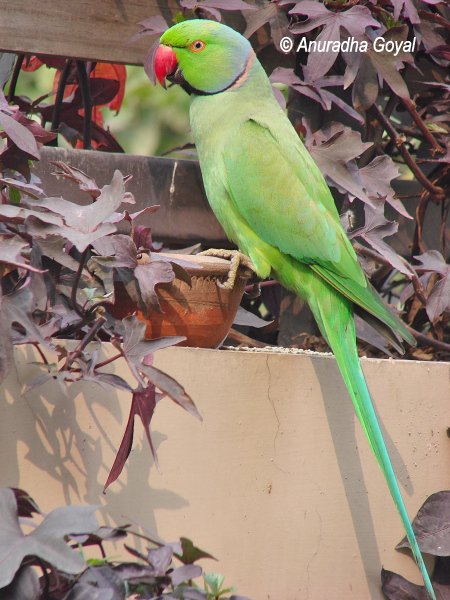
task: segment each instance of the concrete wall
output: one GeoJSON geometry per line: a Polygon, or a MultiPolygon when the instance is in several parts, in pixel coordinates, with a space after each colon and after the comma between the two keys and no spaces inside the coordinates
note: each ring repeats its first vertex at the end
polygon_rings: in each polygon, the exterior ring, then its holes
{"type": "MultiPolygon", "coordinates": [[[[176,377],[193,397],[205,420],[200,423],[165,398],[158,406],[153,431],[162,473],[154,468],[140,423],[136,424],[134,449],[123,475],[103,496],[101,491],[121,437],[129,405],[129,396],[88,384],[83,396],[80,384],[72,385],[67,395],[53,383],[21,396],[23,385],[38,370],[30,364],[12,373],[0,394],[1,485],[24,487],[46,511],[66,502],[102,504],[102,518],[109,523],[137,522],[167,541],[185,535],[221,560],[204,562],[205,569],[221,571],[238,592],[257,600],[280,600],[381,599],[380,570],[382,565],[420,583],[420,577],[413,561],[393,549],[404,533],[378,468],[356,420],[332,356],[171,348],[156,353],[156,365],[176,377]]],[[[377,407],[410,515],[414,516],[424,499],[434,492],[449,488],[450,450],[449,364],[363,359],[363,367],[377,407]]],[[[36,358],[20,347],[15,352],[27,360],[36,358]]]]}

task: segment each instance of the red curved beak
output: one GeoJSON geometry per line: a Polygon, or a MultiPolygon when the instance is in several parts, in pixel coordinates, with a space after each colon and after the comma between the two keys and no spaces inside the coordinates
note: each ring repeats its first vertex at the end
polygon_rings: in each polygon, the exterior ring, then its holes
{"type": "Polygon", "coordinates": [[[155,74],[160,84],[166,89],[166,77],[171,74],[176,70],[178,64],[175,52],[170,46],[160,45],[157,50],[154,57],[154,68],[155,74]]]}

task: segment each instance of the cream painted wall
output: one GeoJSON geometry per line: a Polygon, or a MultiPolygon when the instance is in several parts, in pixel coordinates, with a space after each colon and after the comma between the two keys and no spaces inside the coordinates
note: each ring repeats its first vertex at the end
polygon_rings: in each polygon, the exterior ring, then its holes
{"type": "MultiPolygon", "coordinates": [[[[29,364],[12,373],[0,394],[1,485],[24,487],[46,511],[66,502],[101,504],[103,521],[110,523],[138,522],[168,542],[184,534],[221,561],[204,563],[205,569],[221,571],[238,592],[255,600],[281,600],[380,599],[380,565],[420,583],[420,577],[412,559],[393,550],[402,537],[402,528],[384,482],[355,417],[332,357],[301,354],[279,354],[173,348],[157,352],[155,364],[177,378],[192,396],[204,418],[202,424],[165,398],[158,406],[152,429],[161,467],[159,474],[153,465],[140,423],[136,423],[134,448],[124,474],[102,495],[102,488],[122,434],[130,400],[126,393],[106,391],[94,384],[72,385],[67,395],[51,383],[22,397],[23,384],[38,371],[29,364]]],[[[362,364],[379,413],[411,517],[430,493],[450,488],[450,440],[446,434],[450,423],[449,364],[367,359],[362,364]]],[[[16,348],[17,356],[25,358],[26,350],[16,348]]],[[[36,360],[29,353],[25,360],[36,360]]]]}

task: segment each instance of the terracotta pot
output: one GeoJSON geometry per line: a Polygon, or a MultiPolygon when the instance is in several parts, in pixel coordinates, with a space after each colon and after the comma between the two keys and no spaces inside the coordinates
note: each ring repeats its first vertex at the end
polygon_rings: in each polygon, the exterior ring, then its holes
{"type": "Polygon", "coordinates": [[[247,269],[241,267],[238,272],[233,290],[226,290],[219,287],[217,281],[226,281],[230,266],[230,261],[208,256],[172,254],[163,255],[183,259],[197,266],[184,268],[191,277],[192,287],[177,277],[171,284],[158,284],[157,291],[163,313],[151,310],[148,315],[144,314],[130,297],[122,283],[115,283],[116,302],[110,311],[118,319],[133,314],[147,324],[146,337],[155,338],[166,336],[184,336],[188,339],[178,345],[205,348],[215,348],[221,344],[231,327],[238,308],[247,282],[251,274],[247,269]]]}

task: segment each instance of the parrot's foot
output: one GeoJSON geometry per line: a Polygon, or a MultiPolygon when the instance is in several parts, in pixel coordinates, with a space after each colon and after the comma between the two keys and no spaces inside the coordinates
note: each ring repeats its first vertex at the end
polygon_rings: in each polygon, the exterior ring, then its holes
{"type": "Polygon", "coordinates": [[[226,282],[217,281],[217,286],[223,289],[230,290],[234,287],[238,270],[241,266],[246,268],[255,273],[255,268],[249,257],[236,250],[216,249],[212,248],[199,253],[199,255],[210,256],[221,258],[229,259],[231,263],[226,282]]]}

